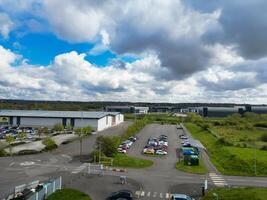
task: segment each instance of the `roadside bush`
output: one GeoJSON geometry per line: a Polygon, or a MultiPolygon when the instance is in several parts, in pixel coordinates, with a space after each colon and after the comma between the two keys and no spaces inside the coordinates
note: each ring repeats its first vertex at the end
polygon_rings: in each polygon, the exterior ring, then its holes
{"type": "Polygon", "coordinates": [[[263,146],[259,149],[266,151],[267,151],[267,146],[265,145],[263,146]]]}
{"type": "Polygon", "coordinates": [[[254,125],[254,127],[258,127],[267,128],[267,122],[263,121],[259,121],[261,122],[256,122],[254,125]]]}
{"type": "Polygon", "coordinates": [[[0,157],[8,156],[7,155],[7,154],[4,149],[1,149],[0,152],[0,157]]]}
{"type": "Polygon", "coordinates": [[[232,146],[234,145],[226,140],[224,139],[226,138],[219,138],[217,141],[217,143],[223,145],[228,146],[232,146]]]}
{"type": "Polygon", "coordinates": [[[264,142],[267,142],[267,134],[265,134],[261,136],[261,140],[264,142]]]}
{"type": "Polygon", "coordinates": [[[55,142],[51,137],[49,137],[45,138],[42,142],[46,147],[45,148],[45,150],[51,150],[57,148],[57,146],[55,142]]]}
{"type": "Polygon", "coordinates": [[[63,131],[64,130],[64,126],[62,124],[58,123],[59,124],[55,124],[53,128],[55,131],[63,131]]]}

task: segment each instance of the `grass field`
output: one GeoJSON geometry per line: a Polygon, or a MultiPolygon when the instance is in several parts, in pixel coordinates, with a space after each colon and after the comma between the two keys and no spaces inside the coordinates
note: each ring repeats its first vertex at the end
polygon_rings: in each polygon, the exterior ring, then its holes
{"type": "Polygon", "coordinates": [[[200,164],[197,166],[192,166],[184,165],[184,163],[182,160],[179,164],[179,162],[176,163],[176,169],[180,170],[184,172],[199,174],[206,174],[208,172],[204,165],[203,161],[201,160],[200,159],[200,164]]]}
{"type": "Polygon", "coordinates": [[[91,200],[91,198],[86,194],[75,189],[67,188],[59,190],[47,197],[46,200],[91,200]]]}
{"type": "Polygon", "coordinates": [[[240,130],[236,127],[232,126],[212,126],[211,129],[216,132],[219,136],[225,138],[225,139],[227,142],[236,146],[245,147],[254,147],[254,142],[252,141],[256,141],[256,143],[255,143],[257,148],[261,148],[263,146],[267,146],[267,142],[262,141],[261,138],[263,135],[267,133],[267,129],[265,128],[261,128],[257,127],[253,128],[253,130],[246,129],[244,130],[240,130]]]}
{"type": "Polygon", "coordinates": [[[200,199],[203,200],[212,200],[216,199],[213,194],[214,193],[216,193],[218,195],[218,199],[221,200],[266,200],[267,198],[267,189],[265,188],[236,188],[232,189],[228,188],[223,188],[219,189],[214,189],[208,192],[206,196],[200,199]]]}
{"type": "Polygon", "coordinates": [[[127,156],[129,155],[122,154],[118,154],[114,157],[113,162],[113,166],[121,167],[132,168],[144,168],[149,167],[153,165],[153,161],[149,160],[141,159],[133,157],[127,156]]]}
{"type": "Polygon", "coordinates": [[[195,124],[191,123],[185,123],[186,126],[193,136],[195,138],[201,141],[203,145],[207,148],[209,155],[213,163],[220,172],[224,174],[233,175],[255,176],[254,169],[254,154],[256,155],[257,173],[258,176],[267,176],[267,151],[259,150],[255,150],[251,148],[242,148],[230,146],[226,146],[222,144],[208,131],[203,129],[195,124]]]}

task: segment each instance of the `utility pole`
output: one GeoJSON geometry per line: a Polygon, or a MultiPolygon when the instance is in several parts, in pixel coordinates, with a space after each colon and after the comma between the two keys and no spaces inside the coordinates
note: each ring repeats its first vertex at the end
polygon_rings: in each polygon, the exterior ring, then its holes
{"type": "Polygon", "coordinates": [[[101,152],[101,142],[99,142],[99,163],[100,165],[101,152]]]}
{"type": "Polygon", "coordinates": [[[254,167],[255,177],[257,174],[257,169],[256,156],[256,141],[254,141],[254,167]]]}

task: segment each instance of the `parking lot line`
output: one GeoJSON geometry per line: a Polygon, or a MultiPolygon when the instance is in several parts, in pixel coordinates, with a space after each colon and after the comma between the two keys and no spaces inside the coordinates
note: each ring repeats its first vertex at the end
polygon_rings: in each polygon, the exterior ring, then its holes
{"type": "Polygon", "coordinates": [[[157,192],[154,192],[153,195],[154,199],[157,195],[157,192]]]}
{"type": "Polygon", "coordinates": [[[145,192],[143,190],[141,193],[141,196],[144,196],[145,194],[145,192]]]}
{"type": "Polygon", "coordinates": [[[166,193],[166,199],[170,198],[170,194],[168,193],[166,193]]]}

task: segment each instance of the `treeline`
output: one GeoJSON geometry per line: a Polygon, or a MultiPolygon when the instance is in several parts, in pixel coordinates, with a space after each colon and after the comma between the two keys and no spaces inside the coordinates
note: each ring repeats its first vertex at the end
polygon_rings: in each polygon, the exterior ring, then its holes
{"type": "Polygon", "coordinates": [[[90,101],[86,102],[70,101],[45,101],[23,100],[13,100],[3,99],[1,100],[0,101],[0,109],[6,109],[35,110],[102,110],[107,106],[136,106],[159,107],[168,107],[185,108],[189,107],[210,106],[218,106],[229,107],[237,105],[241,105],[242,104],[220,103],[160,103],[138,102],[124,102],[102,101],[90,101]]]}

